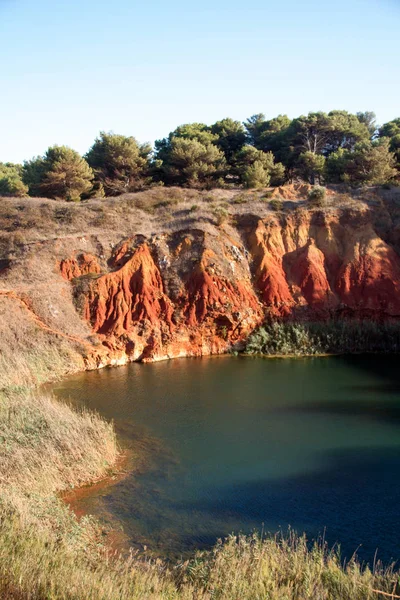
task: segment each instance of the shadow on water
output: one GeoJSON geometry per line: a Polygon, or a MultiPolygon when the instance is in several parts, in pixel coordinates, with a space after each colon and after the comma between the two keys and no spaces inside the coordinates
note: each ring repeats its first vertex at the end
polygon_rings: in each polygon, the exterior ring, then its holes
{"type": "MultiPolygon", "coordinates": [[[[369,376],[373,375],[377,382],[367,384],[355,383],[337,384],[343,398],[335,398],[334,402],[328,403],[324,401],[318,402],[314,398],[312,402],[298,404],[290,409],[295,412],[313,413],[324,413],[334,415],[354,416],[360,419],[379,419],[389,424],[393,424],[400,420],[400,355],[392,355],[341,355],[329,357],[329,361],[343,364],[369,376]]],[[[286,406],[281,409],[287,413],[288,407],[286,406]]],[[[281,410],[278,406],[277,411],[281,410]]]]}
{"type": "MultiPolygon", "coordinates": [[[[398,400],[400,392],[388,391],[387,386],[378,386],[372,387],[354,386],[352,392],[364,393],[385,394],[397,394],[397,397],[392,399],[380,398],[378,402],[374,403],[365,399],[338,400],[333,404],[329,404],[322,402],[305,403],[294,407],[284,409],[285,413],[289,411],[308,414],[315,413],[315,414],[340,415],[351,417],[355,417],[360,420],[364,420],[369,419],[374,421],[380,420],[389,424],[396,424],[400,419],[400,406],[398,400]]],[[[280,412],[279,407],[275,411],[280,412]]]]}
{"type": "Polygon", "coordinates": [[[348,366],[361,372],[372,374],[381,380],[378,386],[380,391],[389,390],[390,393],[400,393],[400,354],[386,355],[379,354],[359,355],[352,355],[330,356],[330,360],[344,363],[348,366]]]}
{"type": "Polygon", "coordinates": [[[218,487],[195,499],[183,500],[169,496],[165,491],[141,482],[131,485],[123,482],[102,500],[108,511],[118,514],[124,523],[126,532],[133,541],[139,541],[154,550],[174,556],[196,548],[209,548],[231,532],[262,530],[273,533],[293,526],[300,532],[306,531],[309,537],[315,539],[323,535],[330,545],[340,542],[343,557],[350,558],[356,550],[361,559],[371,563],[377,550],[377,557],[387,563],[400,557],[398,537],[400,526],[400,489],[393,481],[393,473],[400,472],[400,452],[377,448],[355,448],[350,451],[327,456],[325,467],[316,472],[274,480],[258,480],[218,487]]]}

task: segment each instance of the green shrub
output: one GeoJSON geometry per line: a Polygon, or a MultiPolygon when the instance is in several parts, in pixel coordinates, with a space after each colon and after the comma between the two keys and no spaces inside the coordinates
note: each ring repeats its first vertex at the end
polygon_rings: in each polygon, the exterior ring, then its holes
{"type": "Polygon", "coordinates": [[[283,208],[283,203],[282,199],[278,198],[273,198],[269,203],[270,208],[275,211],[281,211],[283,208]]]}
{"type": "Polygon", "coordinates": [[[320,207],[324,206],[326,202],[326,188],[325,188],[321,186],[315,186],[309,191],[308,195],[308,199],[309,201],[313,206],[320,207]]]}
{"type": "Polygon", "coordinates": [[[265,192],[261,198],[265,200],[271,199],[273,195],[273,190],[269,190],[265,192]]]}
{"type": "Polygon", "coordinates": [[[235,204],[243,204],[248,202],[249,198],[249,196],[244,194],[238,194],[233,198],[232,203],[235,204]]]}
{"type": "Polygon", "coordinates": [[[229,216],[229,214],[227,210],[223,207],[221,206],[217,206],[219,207],[214,208],[213,212],[217,225],[221,225],[225,222],[226,222],[229,216]]]}
{"type": "Polygon", "coordinates": [[[177,198],[168,198],[168,199],[157,202],[154,205],[154,209],[163,208],[169,208],[175,206],[180,202],[177,198]]]}
{"type": "Polygon", "coordinates": [[[370,321],[352,321],[341,320],[336,321],[309,323],[275,322],[264,325],[251,334],[247,342],[245,353],[250,354],[283,355],[313,355],[331,353],[395,353],[400,352],[400,323],[389,323],[383,324],[370,321]]]}

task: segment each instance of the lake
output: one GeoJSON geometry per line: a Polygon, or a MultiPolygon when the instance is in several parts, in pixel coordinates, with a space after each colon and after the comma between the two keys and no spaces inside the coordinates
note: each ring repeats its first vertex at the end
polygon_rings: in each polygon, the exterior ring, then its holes
{"type": "Polygon", "coordinates": [[[264,531],[273,533],[290,527],[313,538],[323,536],[331,545],[340,541],[343,556],[350,557],[356,549],[359,557],[372,563],[375,555],[386,562],[400,558],[399,530],[400,520],[400,367],[398,356],[370,355],[290,359],[276,359],[225,356],[196,359],[181,359],[151,364],[137,364],[74,375],[51,387],[57,396],[98,411],[105,418],[114,420],[122,447],[131,448],[133,470],[127,477],[110,486],[97,486],[79,499],[79,509],[94,514],[123,529],[129,542],[163,556],[178,556],[196,548],[209,548],[219,538],[234,532],[264,531]]]}

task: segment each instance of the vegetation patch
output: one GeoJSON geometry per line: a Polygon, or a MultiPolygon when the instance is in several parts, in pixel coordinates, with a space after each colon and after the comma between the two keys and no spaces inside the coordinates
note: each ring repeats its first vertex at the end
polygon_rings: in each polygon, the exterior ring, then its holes
{"type": "Polygon", "coordinates": [[[274,198],[269,201],[269,205],[272,210],[276,212],[284,210],[283,209],[283,200],[280,198],[274,198]]]}
{"type": "Polygon", "coordinates": [[[309,191],[308,195],[308,199],[311,205],[315,206],[316,207],[321,207],[325,206],[326,202],[326,190],[324,187],[320,186],[315,186],[309,191]]]}
{"type": "Polygon", "coordinates": [[[347,353],[400,353],[400,323],[379,323],[371,321],[361,321],[339,320],[337,321],[302,323],[286,322],[274,322],[265,324],[250,335],[246,345],[245,354],[287,355],[309,355],[347,353]]]}

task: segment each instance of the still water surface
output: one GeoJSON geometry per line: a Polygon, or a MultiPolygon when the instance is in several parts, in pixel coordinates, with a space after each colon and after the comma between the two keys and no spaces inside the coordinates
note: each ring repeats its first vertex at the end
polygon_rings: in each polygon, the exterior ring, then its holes
{"type": "Polygon", "coordinates": [[[383,561],[400,558],[400,364],[397,356],[338,357],[303,359],[277,359],[221,357],[177,360],[152,364],[134,364],[124,367],[80,374],[58,383],[53,389],[58,396],[95,410],[108,419],[113,419],[122,445],[133,449],[135,470],[127,478],[107,488],[99,489],[80,501],[80,508],[120,523],[131,542],[146,546],[157,553],[174,555],[199,547],[207,547],[231,532],[259,530],[274,532],[289,526],[312,537],[324,535],[330,544],[340,541],[343,555],[349,557],[357,548],[360,559],[373,562],[375,549],[383,561]]]}

